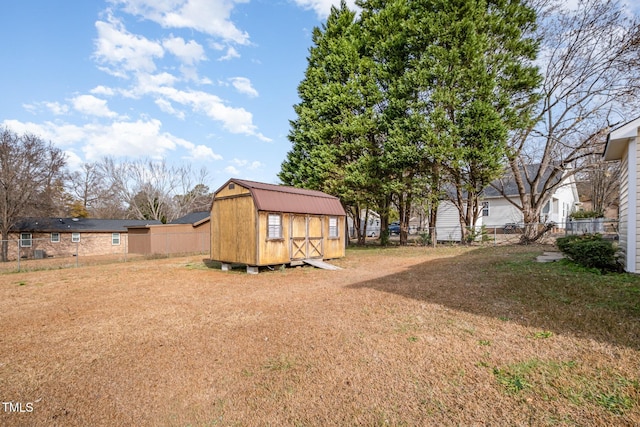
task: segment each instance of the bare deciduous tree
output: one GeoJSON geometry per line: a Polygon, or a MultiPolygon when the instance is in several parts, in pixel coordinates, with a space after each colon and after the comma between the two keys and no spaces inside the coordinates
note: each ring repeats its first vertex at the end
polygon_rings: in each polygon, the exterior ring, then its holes
{"type": "Polygon", "coordinates": [[[2,237],[2,245],[1,256],[3,261],[7,261],[9,231],[19,219],[27,216],[49,214],[55,211],[53,194],[58,194],[59,184],[62,178],[66,161],[64,153],[50,143],[45,143],[40,137],[29,134],[19,135],[6,128],[0,130],[0,230],[2,237]]]}
{"type": "Polygon", "coordinates": [[[194,174],[189,166],[171,166],[164,160],[157,161],[149,159],[131,161],[117,162],[112,158],[106,158],[98,165],[104,180],[105,192],[111,195],[110,200],[115,201],[126,209],[126,216],[135,219],[157,220],[163,222],[169,222],[180,216],[193,211],[197,203],[201,203],[199,208],[209,209],[210,201],[204,205],[202,198],[202,188],[209,189],[202,183],[208,174],[205,169],[200,170],[199,175],[194,174]]]}
{"type": "Polygon", "coordinates": [[[622,170],[620,162],[604,162],[601,155],[595,155],[588,158],[583,171],[579,178],[586,183],[586,190],[591,201],[591,210],[600,214],[604,215],[607,209],[618,200],[620,179],[622,170]]]}
{"type": "Polygon", "coordinates": [[[509,176],[515,180],[519,194],[515,197],[504,194],[523,214],[525,226],[522,242],[527,243],[541,237],[534,226],[539,220],[540,214],[551,193],[562,184],[561,176],[571,167],[571,173],[577,173],[585,166],[583,159],[599,151],[603,137],[611,126],[637,113],[640,90],[640,26],[638,18],[632,16],[618,1],[586,0],[580,1],[576,9],[564,9],[561,0],[534,1],[538,10],[540,35],[542,46],[539,61],[544,80],[536,116],[528,128],[512,136],[508,158],[509,176]],[[537,164],[536,173],[530,174],[523,173],[530,164],[537,164]]]}
{"type": "Polygon", "coordinates": [[[96,217],[100,216],[95,214],[97,209],[106,202],[109,197],[105,183],[104,177],[98,163],[85,163],[81,170],[70,173],[69,192],[78,208],[80,207],[90,215],[96,217]]]}

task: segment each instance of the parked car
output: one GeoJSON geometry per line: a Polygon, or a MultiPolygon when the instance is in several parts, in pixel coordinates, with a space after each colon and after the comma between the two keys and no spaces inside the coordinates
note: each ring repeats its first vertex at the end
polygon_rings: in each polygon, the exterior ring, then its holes
{"type": "Polygon", "coordinates": [[[391,223],[388,228],[390,236],[391,235],[399,235],[400,233],[400,227],[399,222],[396,221],[391,223]]]}

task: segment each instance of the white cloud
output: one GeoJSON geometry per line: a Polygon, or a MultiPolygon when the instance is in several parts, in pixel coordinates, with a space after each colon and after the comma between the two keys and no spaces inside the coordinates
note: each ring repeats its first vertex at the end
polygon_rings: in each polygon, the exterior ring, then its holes
{"type": "Polygon", "coordinates": [[[159,74],[150,74],[142,73],[137,76],[136,86],[131,90],[126,92],[126,95],[132,97],[137,98],[149,94],[157,93],[160,88],[172,87],[178,80],[178,78],[169,73],[164,72],[159,74]]]}
{"type": "Polygon", "coordinates": [[[228,167],[224,168],[224,171],[231,175],[237,176],[241,174],[240,173],[239,170],[232,166],[226,166],[228,167]]]}
{"type": "Polygon", "coordinates": [[[75,110],[83,114],[92,116],[112,118],[117,116],[117,114],[109,109],[107,105],[107,101],[98,98],[92,95],[81,95],[70,100],[75,110]]]}
{"type": "MultiPolygon", "coordinates": [[[[264,166],[261,162],[257,161],[251,161],[243,159],[234,158],[229,162],[236,166],[240,168],[243,168],[249,170],[255,170],[260,168],[264,166]]],[[[233,168],[237,171],[239,169],[235,168],[233,168]]]]}
{"type": "MultiPolygon", "coordinates": [[[[340,0],[293,0],[297,5],[305,9],[313,10],[319,18],[326,18],[329,14],[332,6],[340,7],[340,0]]],[[[355,4],[355,0],[347,0],[347,6],[352,10],[357,10],[355,4]]]]}
{"type": "Polygon", "coordinates": [[[176,117],[181,120],[184,120],[186,116],[185,112],[175,109],[171,103],[165,99],[159,98],[154,101],[154,102],[158,107],[161,111],[176,117]]]}
{"type": "Polygon", "coordinates": [[[109,17],[109,22],[97,21],[95,25],[98,32],[98,37],[95,42],[95,57],[98,62],[105,65],[102,69],[117,77],[127,77],[128,72],[153,72],[157,68],[153,58],[161,58],[164,54],[163,47],[157,42],[149,40],[142,36],[132,34],[127,31],[119,20],[113,17],[109,17]]]}
{"type": "Polygon", "coordinates": [[[190,159],[195,160],[222,160],[223,158],[221,155],[217,154],[209,147],[202,145],[198,145],[193,147],[189,150],[190,152],[190,159]]]}
{"type": "Polygon", "coordinates": [[[249,44],[249,35],[245,32],[238,29],[230,19],[231,13],[236,4],[246,3],[250,0],[166,0],[162,1],[156,0],[110,0],[115,4],[121,5],[126,12],[158,23],[167,28],[187,28],[221,38],[226,41],[244,45],[249,44]]]}
{"type": "Polygon", "coordinates": [[[171,101],[188,106],[194,111],[205,115],[214,120],[222,123],[223,128],[232,133],[249,135],[258,137],[261,141],[270,142],[271,139],[258,132],[257,127],[252,123],[253,117],[251,113],[244,109],[227,106],[218,96],[201,91],[184,91],[169,87],[156,87],[151,92],[171,101]]]}
{"type": "Polygon", "coordinates": [[[166,113],[174,116],[180,119],[180,120],[184,120],[186,116],[183,111],[176,110],[170,102],[165,99],[158,98],[154,101],[156,105],[160,108],[160,110],[166,113]]]}
{"type": "Polygon", "coordinates": [[[44,102],[45,106],[55,115],[64,115],[68,113],[69,111],[69,106],[65,104],[61,104],[57,102],[44,102]]]}
{"type": "Polygon", "coordinates": [[[67,167],[72,171],[77,171],[81,170],[83,165],[85,164],[84,160],[73,151],[69,150],[65,151],[67,167]]]}
{"type": "Polygon", "coordinates": [[[258,92],[252,86],[251,82],[248,78],[242,77],[233,77],[229,79],[238,92],[245,94],[251,97],[258,97],[258,92]]]}
{"type": "Polygon", "coordinates": [[[174,37],[172,36],[164,40],[162,44],[164,48],[177,57],[185,64],[192,65],[202,60],[206,59],[203,48],[200,44],[193,40],[186,42],[180,37],[174,37]]]}
{"type": "Polygon", "coordinates": [[[23,104],[23,108],[33,114],[37,114],[39,110],[40,111],[44,109],[55,115],[63,115],[68,114],[69,110],[69,106],[58,102],[38,102],[30,104],[23,104]]]}
{"type": "Polygon", "coordinates": [[[92,94],[97,95],[112,96],[115,94],[114,89],[100,85],[88,91],[92,94]]]}
{"type": "Polygon", "coordinates": [[[95,161],[105,156],[141,157],[164,158],[171,152],[181,148],[186,150],[190,158],[197,159],[222,160],[221,156],[215,153],[208,147],[196,144],[162,131],[162,123],[158,120],[153,120],[123,121],[117,121],[110,124],[86,124],[81,126],[70,124],[61,124],[50,122],[45,122],[41,124],[20,122],[15,120],[6,120],[1,124],[19,134],[31,133],[66,149],[65,152],[74,153],[74,158],[79,158],[76,151],[82,151],[86,161],[95,161]]]}
{"type": "Polygon", "coordinates": [[[231,47],[229,47],[227,51],[226,55],[223,56],[217,59],[220,61],[224,61],[229,60],[240,57],[240,55],[235,48],[231,47]]]}

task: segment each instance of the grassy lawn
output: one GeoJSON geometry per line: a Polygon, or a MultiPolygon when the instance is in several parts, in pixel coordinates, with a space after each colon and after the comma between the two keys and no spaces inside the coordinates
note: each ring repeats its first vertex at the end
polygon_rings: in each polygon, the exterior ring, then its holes
{"type": "Polygon", "coordinates": [[[0,275],[0,402],[0,425],[167,425],[171,426],[300,425],[640,425],[640,277],[628,275],[599,275],[564,262],[542,265],[533,261],[547,247],[490,246],[486,247],[384,248],[349,249],[346,258],[331,262],[344,270],[326,271],[305,267],[246,274],[241,270],[222,272],[200,257],[164,259],[0,275]]]}

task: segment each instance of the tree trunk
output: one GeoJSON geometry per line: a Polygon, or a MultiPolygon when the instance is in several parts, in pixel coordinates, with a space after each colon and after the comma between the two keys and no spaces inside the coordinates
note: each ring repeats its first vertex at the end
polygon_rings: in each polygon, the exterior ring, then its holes
{"type": "Polygon", "coordinates": [[[2,263],[3,262],[7,262],[8,260],[8,232],[4,230],[2,230],[2,241],[1,254],[0,254],[2,263]]]}

